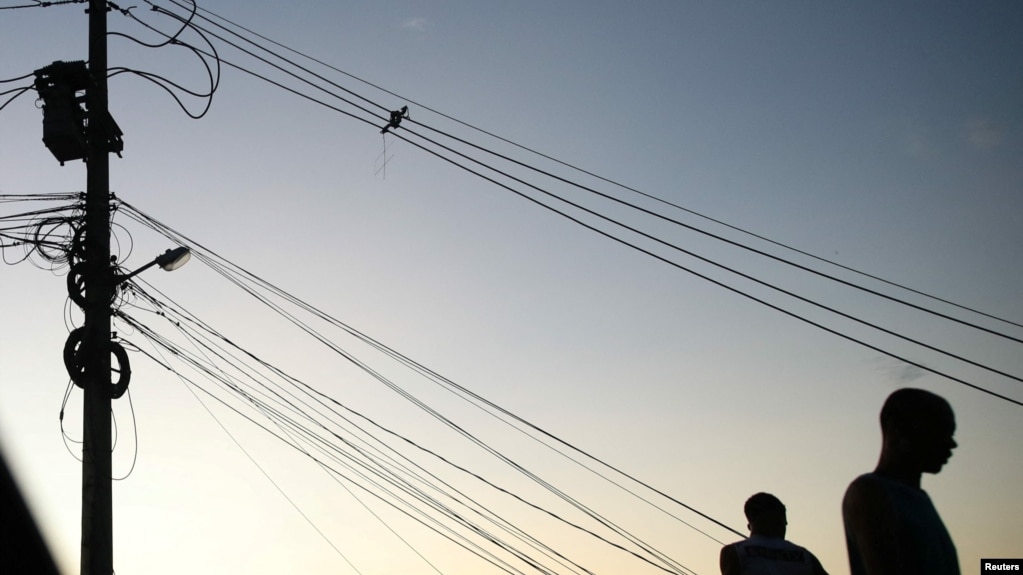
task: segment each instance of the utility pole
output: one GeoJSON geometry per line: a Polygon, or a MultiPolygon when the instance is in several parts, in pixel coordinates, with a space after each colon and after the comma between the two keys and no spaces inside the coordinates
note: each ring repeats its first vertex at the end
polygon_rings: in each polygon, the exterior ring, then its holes
{"type": "Polygon", "coordinates": [[[81,575],[113,575],[111,403],[126,392],[131,377],[130,362],[123,346],[112,340],[112,307],[119,284],[155,264],[168,271],[176,269],[189,260],[190,251],[184,247],[170,250],[130,274],[119,274],[111,257],[110,245],[112,196],[109,187],[109,154],[123,151],[121,131],[109,113],[107,86],[107,0],[89,0],[89,61],[57,62],[35,71],[35,87],[43,103],[43,142],[61,164],[78,159],[85,159],[87,170],[84,220],[74,226],[74,237],[68,250],[69,271],[67,281],[69,298],[83,309],[84,323],[70,333],[64,348],[64,364],[72,381],[84,390],[83,421],[81,575]],[[118,376],[115,382],[110,378],[115,370],[118,376]],[[111,356],[117,359],[116,371],[111,356]]]}
{"type": "Polygon", "coordinates": [[[113,571],[111,406],[111,304],[115,287],[114,273],[110,257],[110,212],[107,75],[107,0],[89,0],[89,52],[88,65],[90,80],[86,93],[87,110],[86,151],[87,179],[84,232],[84,270],[81,278],[84,284],[84,323],[79,353],[84,392],[81,575],[111,575],[113,571]]]}

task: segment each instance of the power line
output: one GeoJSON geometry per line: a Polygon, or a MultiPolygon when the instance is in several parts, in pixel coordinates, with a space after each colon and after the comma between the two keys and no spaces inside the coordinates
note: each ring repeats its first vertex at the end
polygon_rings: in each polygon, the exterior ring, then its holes
{"type": "MultiPolygon", "coordinates": [[[[195,248],[201,260],[209,262],[214,258],[221,263],[213,267],[220,270],[224,266],[230,267],[271,293],[280,297],[309,313],[358,337],[387,352],[391,356],[399,359],[405,364],[415,368],[419,372],[429,374],[434,378],[455,385],[451,381],[415,362],[305,302],[236,265],[229,262],[193,240],[184,236],[143,213],[127,202],[121,202],[128,215],[163,234],[173,241],[187,244],[195,248]]],[[[708,516],[699,512],[691,507],[686,506],[690,510],[741,536],[738,531],[712,519],[708,516]]],[[[491,406],[500,409],[498,406],[459,386],[460,390],[469,394],[476,399],[484,401],[491,406]]],[[[264,298],[248,288],[242,287],[262,303],[267,303],[264,298]]],[[[562,441],[562,443],[603,464],[600,460],[562,441]]],[[[510,415],[522,423],[528,423],[524,419],[502,409],[503,413],[510,415]]],[[[282,309],[275,305],[270,306],[281,314],[282,309]]],[[[315,337],[323,337],[310,330],[306,330],[315,337]]],[[[287,315],[292,321],[296,321],[294,316],[287,315]]],[[[686,505],[676,500],[674,501],[684,506],[686,505]]],[[[536,430],[542,430],[530,424],[536,430]]],[[[553,438],[549,433],[543,432],[553,438]]]]}
{"type": "MultiPolygon", "coordinates": [[[[302,517],[355,572],[362,575],[362,573],[337,546],[312,520],[269,474],[265,469],[237,439],[202,399],[195,392],[192,385],[183,385],[202,407],[208,415],[213,418],[222,431],[230,438],[233,443],[274,487],[302,517]]],[[[181,382],[186,382],[175,372],[181,382]]]]}
{"type": "Polygon", "coordinates": [[[689,273],[727,290],[832,334],[913,366],[1019,406],[1023,407],[1023,402],[971,383],[965,380],[908,358],[829,327],[741,290],[693,270],[639,246],[611,234],[544,203],[492,178],[474,170],[408,139],[403,138],[408,142],[464,170],[516,194],[609,239],[645,254],[671,266],[689,273]]]}
{"type": "MultiPolygon", "coordinates": [[[[346,103],[361,111],[373,115],[372,111],[343,97],[339,96],[320,86],[251,51],[236,44],[213,32],[194,23],[189,23],[188,27],[217,39],[229,46],[287,75],[346,103]]],[[[184,20],[174,13],[154,5],[154,11],[171,17],[180,21],[184,20]]],[[[269,82],[269,79],[236,65],[228,64],[233,67],[256,76],[269,82]]],[[[349,92],[344,88],[319,76],[315,76],[326,81],[334,87],[349,92]]],[[[199,51],[204,54],[219,59],[215,54],[209,54],[199,51]]],[[[375,105],[381,109],[386,110],[383,106],[375,105]]],[[[144,25],[139,19],[132,17],[144,25]]],[[[284,62],[292,64],[289,60],[284,62]]]]}
{"type": "MultiPolygon", "coordinates": [[[[386,499],[366,486],[347,477],[345,478],[361,489],[430,528],[429,522],[433,524],[432,529],[508,572],[522,573],[494,555],[473,543],[444,524],[438,523],[436,519],[413,507],[402,509],[402,505],[409,506],[404,500],[391,501],[386,499]]],[[[511,551],[521,559],[523,555],[480,528],[469,523],[465,523],[465,519],[442,506],[437,502],[422,498],[423,494],[416,495],[416,490],[401,486],[394,482],[396,476],[389,478],[381,476],[384,481],[398,487],[407,494],[420,499],[435,509],[446,514],[470,527],[472,531],[483,536],[503,549],[511,551]]],[[[202,367],[194,358],[190,359],[182,349],[172,346],[170,342],[160,337],[143,325],[121,316],[145,333],[147,338],[172,352],[174,356],[184,359],[205,374],[222,383],[227,383],[222,376],[218,376],[208,367],[202,367]]],[[[251,417],[240,412],[237,407],[232,406],[195,383],[190,382],[205,392],[288,445],[294,448],[319,464],[326,466],[332,473],[344,476],[334,468],[327,465],[323,460],[300,448],[286,438],[257,422],[251,417]]],[[[288,418],[280,419],[283,415],[268,407],[256,405],[257,411],[264,416],[271,416],[272,421],[289,422],[288,418]]],[[[348,464],[342,464],[351,472],[378,488],[386,490],[381,483],[367,477],[365,473],[348,464]]],[[[363,467],[368,471],[373,472],[367,464],[352,460],[357,465],[363,467]]],[[[242,397],[248,402],[254,400],[252,396],[242,393],[242,397]]],[[[171,366],[165,364],[166,368],[176,372],[171,366]]],[[[230,388],[239,391],[234,385],[229,384],[230,388]]],[[[535,562],[524,558],[535,565],[535,562]]],[[[294,428],[300,432],[302,428],[294,428]]]]}
{"type": "MultiPolygon", "coordinates": [[[[1022,324],[962,305],[853,268],[771,239],[650,194],[563,161],[463,121],[409,98],[400,95],[302,52],[280,43],[232,21],[205,8],[199,10],[251,35],[336,72],[444,118],[550,161],[649,199],[716,224],[809,258],[950,306],[1017,327],[1023,327],[1022,324]]],[[[856,288],[931,313],[935,312],[822,273],[720,237],[652,212],[647,212],[655,216],[754,252],[856,288]]],[[[413,121],[428,129],[480,150],[593,193],[600,193],[587,187],[519,162],[431,127],[421,122],[413,121]]],[[[942,317],[1022,343],[1018,338],[1014,338],[944,315],[938,314],[942,317]]],[[[323,80],[328,80],[260,46],[264,50],[323,80]]],[[[371,101],[331,81],[330,84],[371,103],[371,101]]],[[[643,209],[622,200],[600,194],[638,210],[643,209]]],[[[179,0],[169,0],[180,7],[179,0]]],[[[210,18],[200,15],[199,17],[211,22],[210,18]]],[[[250,43],[258,46],[255,42],[245,39],[250,43]]],[[[237,37],[242,38],[240,34],[234,33],[237,37]]]]}
{"type": "MultiPolygon", "coordinates": [[[[321,81],[328,83],[329,85],[357,98],[370,105],[376,107],[385,112],[389,112],[389,109],[341,85],[294,62],[255,42],[200,14],[199,17],[225,31],[246,43],[255,47],[286,63],[291,65],[321,81]]],[[[283,71],[283,69],[230,42],[219,36],[213,35],[219,39],[239,50],[283,71]]],[[[233,23],[225,19],[221,18],[220,19],[236,27],[253,34],[252,32],[233,23]]],[[[154,5],[154,10],[159,12],[174,15],[171,13],[159,8],[154,5]]],[[[168,0],[173,4],[183,7],[178,0],[168,0]]],[[[200,8],[201,12],[213,13],[203,8],[200,8]]],[[[298,78],[298,75],[288,74],[298,78]]],[[[197,29],[204,30],[203,28],[196,27],[197,29]]],[[[146,2],[152,4],[151,0],[146,2]]],[[[275,44],[278,43],[270,41],[275,44]]]]}
{"type": "MultiPolygon", "coordinates": [[[[428,528],[435,530],[438,534],[504,571],[511,574],[526,575],[521,571],[515,569],[508,564],[461,535],[434,525],[430,525],[430,518],[415,515],[414,510],[404,509],[395,502],[387,499],[365,486],[352,480],[309,452],[298,450],[304,455],[336,476],[344,478],[360,489],[413,520],[428,528]]],[[[181,373],[168,363],[139,348],[139,351],[155,363],[185,380],[189,385],[197,389],[280,441],[293,448],[297,448],[281,435],[244,413],[238,408],[181,373]]],[[[151,332],[146,334],[146,338],[176,356],[182,354],[181,350],[174,347],[151,332]]],[[[212,375],[209,371],[205,373],[208,378],[212,375]]],[[[211,378],[216,381],[216,377],[211,378]]]]}
{"type": "MultiPolygon", "coordinates": [[[[147,216],[142,215],[143,220],[147,222],[151,225],[156,226],[154,229],[160,229],[164,231],[164,233],[169,233],[168,237],[170,237],[176,241],[182,241],[183,237],[176,233],[177,232],[170,233],[166,227],[161,224],[159,224],[147,216]]],[[[244,270],[240,270],[245,274],[251,276],[248,272],[244,272],[244,270]]],[[[195,243],[190,240],[186,240],[190,243],[195,243]]],[[[259,278],[254,278],[257,280],[259,278]]],[[[319,313],[322,314],[322,312],[319,313]]]]}
{"type": "MultiPolygon", "coordinates": [[[[438,157],[488,181],[517,194],[575,222],[587,228],[613,240],[652,256],[664,262],[694,274],[715,284],[750,298],[759,303],[766,305],[791,316],[800,319],[825,330],[853,341],[890,356],[921,368],[941,375],[945,375],[942,373],[905,359],[881,349],[871,344],[861,340],[856,339],[820,324],[799,316],[790,310],[788,310],[767,302],[735,288],[698,273],[671,260],[667,259],[611,233],[586,223],[576,217],[542,202],[523,192],[482,173],[459,162],[443,153],[454,154],[464,159],[472,162],[482,167],[492,171],[501,176],[509,179],[520,185],[525,185],[537,191],[548,195],[555,199],[565,202],[577,209],[598,217],[610,223],[621,226],[630,231],[652,240],[657,241],[667,246],[675,248],[691,257],[695,257],[707,263],[714,265],[720,265],[713,261],[691,252],[678,248],[669,243],[663,241],[637,228],[627,226],[615,219],[608,217],[593,209],[589,208],[577,203],[570,202],[564,198],[555,194],[550,193],[541,187],[528,184],[524,180],[505,171],[497,169],[481,161],[471,157],[423,136],[415,132],[408,132],[413,136],[421,139],[435,148],[429,148],[424,144],[410,140],[401,135],[399,137],[425,151],[438,157]],[[436,148],[440,148],[444,152],[439,152],[436,148]]],[[[228,42],[219,36],[215,36],[218,40],[226,42],[230,45],[241,50],[248,55],[256,58],[265,63],[275,67],[316,88],[325,91],[329,95],[337,97],[336,95],[331,93],[323,88],[304,80],[296,75],[286,71],[282,68],[267,61],[249,51],[240,48],[235,44],[228,42]]],[[[394,391],[398,393],[421,408],[443,421],[445,418],[438,413],[432,412],[430,408],[424,404],[420,404],[414,397],[406,395],[400,390],[395,388],[394,391]]],[[[755,281],[763,285],[777,289],[776,287],[733,269],[725,267],[725,269],[742,277],[751,281],[755,281]]],[[[1020,403],[995,393],[956,379],[946,375],[955,381],[959,382],[1015,403],[1020,404],[1020,403]]],[[[527,164],[501,155],[496,155],[506,161],[510,161],[520,167],[527,168],[537,171],[527,164]]],[[[480,146],[477,146],[459,138],[453,138],[459,142],[479,150],[490,154],[494,153],[480,146]]],[[[569,180],[543,171],[538,172],[544,175],[565,183],[578,186],[569,180]]],[[[823,305],[812,300],[790,292],[783,292],[788,295],[814,305],[823,305]]],[[[832,308],[825,306],[821,306],[833,313],[837,313],[848,319],[856,321],[860,320],[848,314],[843,314],[832,308]]],[[[988,369],[987,367],[958,356],[952,355],[955,359],[969,363],[972,365],[988,369]]],[[[657,217],[664,217],[662,215],[650,210],[644,210],[630,204],[626,203],[635,209],[640,209],[649,215],[657,217]]],[[[370,110],[354,104],[349,100],[339,98],[344,102],[354,106],[360,110],[367,113],[372,113],[370,110]]],[[[368,373],[373,372],[365,364],[354,359],[355,358],[349,358],[368,373]]],[[[872,324],[866,324],[871,327],[883,331],[888,334],[898,336],[894,331],[888,330],[872,324]]],[[[620,202],[617,198],[593,190],[589,190],[607,199],[620,202]]],[[[942,351],[924,343],[913,340],[908,340],[919,345],[921,345],[933,351],[942,351]]],[[[297,94],[322,104],[325,104],[293,89],[285,88],[297,94]]],[[[145,76],[146,73],[125,69],[115,70],[115,73],[122,72],[130,72],[145,76]]],[[[899,302],[929,313],[933,311],[897,300],[899,302]]],[[[270,81],[264,77],[254,73],[240,66],[232,65],[246,72],[270,81]]],[[[189,28],[200,30],[202,29],[186,22],[182,29],[189,28]]],[[[1016,377],[1001,371],[992,370],[1006,377],[1017,379],[1016,377]]],[[[368,123],[366,119],[347,112],[341,112],[368,123]]],[[[562,493],[558,496],[566,496],[565,501],[578,506],[578,502],[570,501],[566,494],[562,493]]],[[[580,506],[579,510],[585,513],[591,513],[592,511],[580,506]]],[[[520,467],[513,461],[508,458],[507,462],[514,467],[520,467]]],[[[656,556],[656,552],[650,549],[644,549],[644,551],[656,556]]],[[[748,247],[738,243],[730,242],[739,247],[749,249],[748,247]]],[[[451,426],[456,431],[461,432],[465,431],[457,426],[451,426]]],[[[947,316],[940,316],[946,319],[954,321],[960,321],[947,316]]],[[[850,283],[846,282],[849,286],[861,289],[861,286],[856,286],[850,283]]],[[[523,468],[518,471],[528,475],[528,471],[523,468]]],[[[543,485],[543,481],[536,477],[533,478],[540,484],[543,485]]],[[[615,526],[604,523],[610,529],[615,530],[615,526]]],[[[465,433],[466,438],[472,440],[472,435],[465,433]]],[[[503,456],[496,452],[492,454],[499,458],[503,456]]],[[[643,546],[642,542],[636,541],[632,541],[638,545],[643,546]]],[[[214,55],[210,57],[215,57],[219,63],[221,60],[218,56],[214,55]]],[[[765,253],[757,252],[768,257],[774,257],[765,253]]],[[[805,267],[805,271],[818,272],[805,267]]],[[[695,231],[705,232],[696,228],[690,227],[695,231]]],[[[169,82],[164,77],[159,80],[169,82]]],[[[441,134],[449,137],[453,137],[442,132],[441,134]]],[[[1018,338],[1009,338],[1015,341],[1019,341],[1018,338]]],[[[328,107],[340,111],[339,109],[332,107],[328,105],[328,107]]],[[[183,89],[180,86],[174,85],[176,88],[183,89]]],[[[718,237],[716,238],[724,241],[729,241],[718,237]]],[[[309,333],[315,337],[319,334],[309,333]]],[[[1004,335],[991,331],[996,335],[1004,335]]],[[[618,533],[628,538],[624,533],[618,533]]],[[[341,353],[339,348],[334,350],[341,353]]],[[[423,126],[429,129],[433,129],[428,126],[423,126]]],[[[825,276],[831,279],[836,279],[829,276],[825,276]]],[[[554,487],[546,485],[549,489],[554,487]]],[[[209,95],[212,96],[212,88],[209,95]]],[[[164,11],[164,13],[171,14],[168,12],[164,11]]],[[[283,87],[281,84],[276,85],[283,87]]]]}
{"type": "MultiPolygon", "coordinates": [[[[220,65],[224,65],[259,79],[281,89],[331,110],[373,126],[377,126],[377,120],[369,120],[309,95],[302,92],[297,89],[289,87],[260,73],[256,72],[236,63],[227,60],[219,55],[194,48],[199,53],[208,57],[215,58],[220,65]]],[[[171,36],[151,27],[132,15],[137,22],[170,39],[171,36]]],[[[180,19],[180,17],[161,9],[161,13],[167,14],[180,19]]],[[[306,84],[315,85],[303,79],[306,84]]],[[[271,63],[266,64],[277,67],[271,63]]],[[[296,77],[295,75],[285,71],[289,74],[296,77]]],[[[343,98],[338,98],[346,102],[343,98]]],[[[219,36],[213,35],[219,39],[219,36]]]]}
{"type": "MultiPolygon", "coordinates": [[[[188,242],[192,244],[195,250],[195,257],[199,258],[200,261],[206,261],[207,257],[204,253],[205,249],[199,249],[199,246],[192,242],[188,242]]],[[[426,409],[430,411],[436,411],[423,404],[414,398],[407,395],[406,393],[399,389],[393,389],[400,394],[402,394],[407,398],[419,405],[422,409],[426,409]]],[[[521,466],[518,466],[519,471],[521,472],[530,473],[526,469],[521,466]]],[[[609,524],[605,521],[606,526],[610,528],[614,528],[614,525],[609,524]]],[[[501,457],[501,453],[494,453],[494,456],[501,457]]],[[[588,511],[581,509],[581,510],[585,511],[589,514],[593,514],[592,510],[588,511]]],[[[131,212],[131,209],[125,208],[125,212],[131,212]]],[[[617,531],[625,536],[626,534],[620,530],[617,531]]],[[[262,362],[262,360],[259,360],[253,356],[255,360],[262,362]]],[[[633,541],[639,543],[639,540],[633,539],[633,541]]],[[[470,436],[466,436],[471,440],[474,439],[470,436]]],[[[336,344],[331,347],[336,349],[336,344]]],[[[514,465],[514,461],[508,461],[514,465]]],[[[369,373],[376,373],[373,371],[369,371],[369,373]]],[[[173,241],[180,241],[178,238],[173,241]]],[[[548,488],[553,487],[548,484],[548,488]]],[[[578,501],[574,505],[578,506],[578,501]]],[[[308,328],[302,328],[308,331],[308,328]]],[[[367,369],[365,366],[361,369],[367,369]]],[[[264,301],[264,303],[270,303],[265,301],[264,301]]],[[[389,382],[384,381],[385,384],[389,382]]],[[[458,432],[458,428],[453,428],[457,430],[458,432]]],[[[461,430],[460,433],[465,431],[461,430]]],[[[375,374],[374,377],[378,377],[375,374]]],[[[443,419],[443,416],[439,416],[443,419]]],[[[450,426],[450,423],[446,424],[450,426]]],[[[322,335],[318,337],[323,337],[322,335]]],[[[225,340],[226,342],[230,340],[225,340]]],[[[435,415],[440,415],[439,413],[435,415]]],[[[363,362],[359,362],[360,364],[363,362]]],[[[507,459],[507,457],[504,458],[507,459]]],[[[642,543],[639,544],[642,545],[642,543]]],[[[172,237],[174,236],[169,236],[172,237]]],[[[255,295],[257,294],[252,294],[255,295]]],[[[272,304],[275,305],[277,304],[272,304]]]]}
{"type": "MultiPolygon", "coordinates": [[[[784,259],[779,257],[728,239],[701,229],[667,217],[655,212],[640,207],[615,197],[597,191],[591,188],[577,184],[566,179],[532,167],[526,164],[468,142],[462,139],[440,132],[442,134],[455,139],[455,140],[508,161],[512,162],[521,167],[525,167],[562,182],[567,183],[603,197],[641,211],[646,214],[654,216],[709,236],[737,247],[751,251],[759,255],[773,259],[790,265],[807,272],[812,273],[839,283],[903,305],[921,311],[964,325],[1001,337],[1014,341],[1018,343],[1023,343],[1023,340],[997,331],[944,314],[935,311],[924,307],[850,282],[784,259]]],[[[454,153],[515,181],[557,198],[572,205],[578,209],[581,209],[618,225],[622,225],[634,232],[679,250],[678,247],[630,227],[587,208],[584,208],[575,203],[570,202],[559,196],[537,186],[526,184],[523,180],[514,177],[503,171],[488,165],[479,160],[469,157],[437,142],[411,132],[412,134],[424,139],[434,145],[439,146],[447,152],[454,153]]],[[[948,352],[914,339],[909,338],[907,339],[913,343],[943,354],[951,356],[959,360],[990,371],[1011,379],[1020,380],[1020,378],[1003,371],[996,369],[948,352]]],[[[807,298],[802,297],[787,291],[781,290],[785,293],[790,296],[823,308],[831,312],[867,325],[883,332],[903,339],[907,338],[891,330],[869,323],[834,309],[828,306],[824,306],[807,298]]],[[[772,288],[773,289],[779,289],[772,285],[737,271],[730,268],[724,268],[732,272],[772,288]]],[[[681,250],[683,252],[719,267],[724,267],[709,259],[694,254],[685,250],[681,250]]],[[[478,175],[475,171],[469,169],[469,172],[478,175]]],[[[326,91],[321,87],[313,85],[317,88],[326,91]]],[[[457,166],[460,165],[456,162],[452,162],[457,166]]],[[[418,146],[425,149],[422,145],[418,146]]],[[[433,129],[426,126],[429,129],[433,129]]]]}
{"type": "Polygon", "coordinates": [[[36,3],[11,6],[0,6],[0,10],[26,9],[27,8],[43,8],[68,4],[73,4],[86,3],[90,0],[62,0],[40,1],[37,0],[36,3]]]}
{"type": "MultiPolygon", "coordinates": [[[[601,192],[591,187],[585,186],[511,158],[503,154],[498,153],[418,122],[412,121],[436,133],[501,159],[585,191],[661,220],[704,235],[727,244],[740,248],[755,254],[790,266],[803,271],[896,303],[957,323],[1019,343],[1023,343],[1023,338],[1015,337],[948,315],[924,307],[837,277],[752,247],[739,242],[708,231],[626,201],[609,194],[601,192]]],[[[494,171],[500,174],[513,179],[519,183],[526,184],[522,180],[515,178],[480,161],[449,148],[406,128],[405,132],[415,135],[430,143],[494,171]]],[[[798,251],[777,242],[770,242],[787,249],[798,251]]],[[[728,226],[749,235],[754,235],[733,226],[728,226]]],[[[525,184],[538,191],[547,192],[535,186],[525,184]]],[[[600,216],[604,219],[618,224],[617,220],[600,216]]],[[[590,213],[599,215],[590,210],[586,210],[590,213]]],[[[892,282],[885,282],[895,286],[892,282]]],[[[1013,324],[1005,320],[1000,320],[1008,323],[1013,324]]],[[[555,196],[564,201],[560,196],[555,196]]]]}
{"type": "Polygon", "coordinates": [[[14,94],[0,105],[0,112],[4,109],[17,98],[29,91],[34,87],[30,85],[18,88],[7,90],[1,93],[0,92],[0,97],[9,94],[14,94]]]}
{"type": "MultiPolygon", "coordinates": [[[[384,379],[366,366],[361,362],[357,362],[362,365],[362,369],[366,370],[383,383],[424,410],[441,419],[447,425],[477,444],[496,457],[509,463],[513,468],[544,485],[549,489],[554,489],[556,494],[560,497],[564,498],[568,495],[557,490],[551,485],[541,480],[536,476],[520,465],[509,459],[464,430],[430,407],[401,389],[396,387],[389,381],[384,379]]],[[[608,523],[607,520],[595,515],[592,510],[580,507],[578,502],[574,502],[569,499],[573,506],[579,508],[588,515],[592,516],[605,526],[617,532],[643,547],[645,546],[637,539],[620,530],[618,527],[608,523]]],[[[583,530],[606,543],[623,551],[630,553],[639,559],[654,565],[655,564],[637,553],[633,552],[618,544],[608,540],[589,530],[583,530]]],[[[507,490],[498,488],[499,491],[512,496],[517,500],[528,505],[533,508],[544,512],[558,520],[564,521],[562,518],[528,502],[507,490]]],[[[454,466],[459,470],[472,476],[484,482],[491,487],[497,488],[496,485],[476,474],[470,472],[466,469],[458,466],[454,466]]],[[[417,445],[406,438],[402,438],[405,442],[418,447],[417,445]]],[[[657,556],[658,553],[647,547],[646,551],[657,556]]],[[[453,464],[449,461],[442,458],[440,459],[449,465],[453,464]]],[[[436,457],[437,453],[426,451],[436,457]]],[[[253,358],[262,363],[264,362],[253,356],[253,358]]],[[[352,447],[347,441],[341,440],[345,443],[352,447]]],[[[335,400],[331,400],[336,404],[341,405],[335,400]]],[[[350,357],[348,358],[352,361],[357,361],[350,357]]],[[[579,526],[573,526],[579,530],[579,526]]],[[[686,568],[680,567],[683,571],[686,568]]],[[[669,569],[668,572],[675,572],[669,569]]],[[[264,303],[269,305],[269,301],[264,303]]]]}
{"type": "Polygon", "coordinates": [[[159,75],[122,67],[108,69],[108,78],[123,73],[134,74],[155,84],[170,94],[184,112],[193,119],[200,119],[207,114],[212,104],[213,96],[219,85],[221,64],[216,48],[210,40],[192,24],[195,14],[196,4],[192,1],[192,11],[187,18],[171,15],[175,19],[181,22],[181,27],[173,34],[168,35],[154,28],[138,18],[128,10],[122,10],[122,14],[154,32],[165,37],[165,41],[155,44],[145,42],[128,34],[117,32],[109,32],[108,36],[126,38],[144,47],[156,49],[171,45],[187,48],[198,58],[205,68],[210,84],[209,90],[205,93],[187,89],[159,75]],[[202,112],[192,113],[170,87],[176,88],[189,95],[207,100],[202,112]],[[190,29],[197,34],[209,48],[210,52],[206,53],[192,45],[179,39],[183,32],[190,29]],[[206,58],[211,57],[216,63],[216,72],[214,72],[206,58]]]}
{"type": "MultiPolygon", "coordinates": [[[[818,307],[829,312],[930,350],[1019,382],[1023,382],[1023,378],[925,343],[917,339],[902,335],[892,330],[856,317],[850,314],[779,287],[733,268],[722,264],[654,236],[635,227],[631,226],[555,194],[481,162],[427,138],[423,139],[461,157],[491,170],[498,174],[562,202],[586,213],[623,228],[640,236],[653,241],[696,259],[724,270],[757,284],[774,290],[805,303],[818,307]]],[[[971,324],[964,324],[1022,344],[1023,340],[971,324]]],[[[566,213],[539,202],[538,204],[560,215],[568,218],[566,213]]],[[[925,311],[931,311],[899,300],[893,300],[908,306],[925,311]]],[[[828,276],[824,276],[847,285],[853,284],[828,276]]],[[[964,323],[941,314],[935,314],[942,318],[964,323]]],[[[633,243],[621,242],[627,246],[637,248],[633,243]]],[[[523,197],[531,198],[515,190],[510,190],[523,197]]],[[[581,223],[578,219],[569,217],[572,222],[581,223]]],[[[865,290],[876,295],[882,295],[870,290],[865,290]]],[[[402,139],[409,142],[408,138],[398,135],[402,139]]],[[[596,229],[591,226],[583,225],[590,229],[596,229]]],[[[409,132],[419,137],[423,137],[413,132],[409,132]]],[[[418,146],[425,150],[424,146],[418,146]]]]}

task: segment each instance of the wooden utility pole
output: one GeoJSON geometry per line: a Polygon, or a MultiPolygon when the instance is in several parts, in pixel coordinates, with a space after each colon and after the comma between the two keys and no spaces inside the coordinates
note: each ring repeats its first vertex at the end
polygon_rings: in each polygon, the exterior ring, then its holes
{"type": "Polygon", "coordinates": [[[113,571],[111,429],[111,305],[115,282],[110,253],[110,212],[108,124],[107,61],[107,0],[90,0],[88,10],[89,22],[89,58],[88,65],[90,80],[86,93],[88,116],[86,143],[87,182],[84,233],[84,271],[82,279],[85,288],[84,323],[80,351],[84,393],[81,575],[111,575],[113,571]]]}

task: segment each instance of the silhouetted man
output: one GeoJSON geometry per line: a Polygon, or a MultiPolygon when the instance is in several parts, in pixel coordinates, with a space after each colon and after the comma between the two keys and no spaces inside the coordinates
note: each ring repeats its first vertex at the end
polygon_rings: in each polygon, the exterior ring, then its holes
{"type": "Polygon", "coordinates": [[[746,501],[744,508],[751,534],[749,538],[723,547],[720,554],[720,567],[722,575],[827,575],[817,558],[807,550],[784,539],[787,526],[786,509],[783,503],[773,495],[765,493],[757,493],[746,501]]]}
{"type": "Polygon", "coordinates": [[[949,459],[956,444],[953,438],[955,427],[954,413],[946,400],[932,393],[919,389],[906,388],[895,391],[887,398],[880,415],[883,441],[879,461],[875,471],[858,477],[848,487],[843,502],[843,517],[852,575],[960,575],[960,570],[955,547],[929,496],[921,488],[922,473],[938,473],[949,459]]]}

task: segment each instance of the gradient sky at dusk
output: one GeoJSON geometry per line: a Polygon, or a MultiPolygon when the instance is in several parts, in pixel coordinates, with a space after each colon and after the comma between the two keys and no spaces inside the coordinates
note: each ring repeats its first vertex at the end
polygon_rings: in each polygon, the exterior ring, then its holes
{"type": "MultiPolygon", "coordinates": [[[[943,473],[923,479],[957,544],[964,574],[982,557],[1022,557],[1023,409],[820,330],[592,232],[377,130],[227,67],[206,117],[191,121],[163,90],[127,73],[110,78],[110,109],[126,136],[123,159],[111,159],[111,187],[119,197],[219,254],[549,431],[735,528],[743,529],[742,502],[757,490],[773,492],[789,506],[789,538],[813,550],[831,574],[848,574],[840,514],[841,495],[853,477],[874,467],[880,442],[877,413],[888,392],[908,384],[948,398],[957,414],[959,447],[943,473]]],[[[409,104],[412,120],[451,132],[722,235],[780,254],[780,249],[523,152],[441,117],[423,106],[704,215],[852,268],[1018,323],[1023,322],[1023,4],[1016,2],[604,2],[288,2],[215,0],[200,6],[400,96],[388,94],[341,74],[329,78],[392,110],[409,104]]],[[[250,424],[210,403],[215,420],[181,380],[135,353],[130,400],[116,401],[115,476],[131,468],[136,434],[139,455],[131,475],[114,485],[115,567],[118,573],[433,573],[331,476],[250,424]]],[[[58,416],[68,380],[60,361],[69,315],[64,278],[24,263],[0,268],[0,440],[64,571],[78,573],[81,465],[63,445],[58,416]]],[[[171,274],[149,270],[144,279],[253,351],[487,476],[519,486],[519,479],[448,439],[395,396],[284,326],[195,261],[171,274]]],[[[607,213],[716,261],[1011,374],[1023,376],[1020,345],[915,313],[602,202],[607,213]]],[[[560,482],[571,495],[593,501],[698,574],[716,574],[720,544],[639,505],[522,442],[444,394],[403,382],[560,482]]],[[[80,5],[0,11],[0,80],[22,76],[51,62],[86,58],[87,20],[80,5]]],[[[76,192],[86,185],[81,161],[60,167],[41,142],[41,115],[30,92],[0,111],[0,194],[76,192]]],[[[672,259],[798,314],[1022,402],[1023,384],[869,331],[673,252],[672,259]]],[[[200,62],[181,48],[148,49],[112,36],[109,65],[149,71],[201,90],[205,79],[200,62]]],[[[498,572],[384,508],[372,508],[446,575],[498,572]]],[[[598,573],[662,572],[549,529],[552,538],[598,573]]],[[[125,267],[138,267],[171,245],[119,215],[118,241],[134,240],[125,267]]],[[[942,312],[1022,337],[1023,330],[935,303],[942,312]]],[[[80,438],[81,392],[75,389],[66,408],[65,431],[80,438]]],[[[116,11],[109,27],[153,42],[156,36],[116,11]]],[[[686,520],[726,542],[736,536],[678,509],[686,520]]],[[[133,13],[163,31],[175,27],[143,4],[133,13]]],[[[274,71],[225,48],[220,56],[271,75],[274,71]]],[[[894,289],[831,267],[832,272],[887,292],[894,289]]],[[[0,217],[18,210],[19,204],[0,204],[0,217]]],[[[670,252],[630,236],[656,254],[670,252]]]]}

